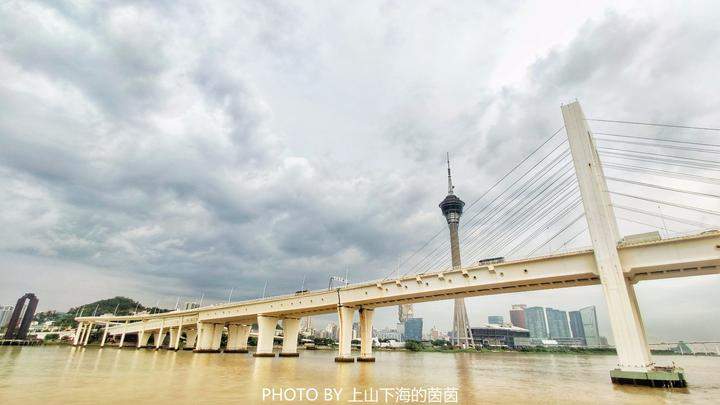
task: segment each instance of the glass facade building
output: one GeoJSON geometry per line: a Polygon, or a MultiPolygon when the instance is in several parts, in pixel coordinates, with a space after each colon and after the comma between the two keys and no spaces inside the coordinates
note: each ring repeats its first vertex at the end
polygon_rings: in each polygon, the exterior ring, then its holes
{"type": "Polygon", "coordinates": [[[527,306],[523,304],[516,304],[512,305],[512,309],[510,311],[510,319],[512,325],[521,328],[527,328],[525,314],[524,310],[527,306]]]}
{"type": "Polygon", "coordinates": [[[530,337],[544,339],[549,338],[546,323],[545,310],[541,307],[524,308],[525,319],[527,330],[529,331],[530,337]]]}
{"type": "Polygon", "coordinates": [[[571,311],[567,314],[569,314],[570,327],[573,338],[584,338],[585,337],[581,315],[579,311],[571,311]]]}
{"type": "Polygon", "coordinates": [[[546,315],[547,319],[548,331],[550,338],[571,338],[567,317],[567,313],[564,311],[558,310],[551,308],[546,308],[546,315]]]}
{"type": "Polygon", "coordinates": [[[595,307],[593,306],[583,308],[578,311],[581,317],[583,326],[583,331],[587,346],[592,347],[598,347],[603,345],[600,337],[595,307]]]}
{"type": "Polygon", "coordinates": [[[408,318],[404,323],[404,334],[405,340],[413,340],[420,341],[422,340],[423,320],[422,318],[408,318]]]}

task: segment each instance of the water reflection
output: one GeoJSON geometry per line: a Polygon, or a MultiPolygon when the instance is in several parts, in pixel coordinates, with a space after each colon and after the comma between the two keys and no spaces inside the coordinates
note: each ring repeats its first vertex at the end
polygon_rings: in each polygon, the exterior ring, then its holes
{"type": "Polygon", "coordinates": [[[427,353],[377,352],[377,363],[333,363],[335,353],[328,351],[303,351],[300,358],[254,358],[247,354],[196,354],[185,351],[118,349],[110,347],[103,348],[43,347],[0,347],[0,398],[2,403],[87,403],[106,396],[109,391],[129,403],[241,403],[245,404],[262,403],[262,388],[282,387],[291,388],[342,389],[344,404],[350,399],[353,389],[455,387],[459,389],[460,403],[479,403],[564,402],[587,403],[610,402],[652,403],[663,402],[694,403],[716,403],[720,395],[720,357],[659,357],[659,364],[675,361],[685,367],[691,384],[686,390],[667,390],[611,385],[607,373],[615,364],[614,356],[510,353],[455,354],[427,353]]]}

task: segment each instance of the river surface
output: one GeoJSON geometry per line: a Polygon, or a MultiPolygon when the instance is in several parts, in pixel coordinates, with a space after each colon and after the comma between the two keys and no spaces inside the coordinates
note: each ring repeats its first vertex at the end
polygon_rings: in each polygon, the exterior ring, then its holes
{"type": "Polygon", "coordinates": [[[196,354],[184,352],[87,347],[41,346],[37,347],[0,347],[0,404],[111,403],[193,404],[348,403],[371,403],[374,391],[378,396],[378,403],[457,403],[465,404],[506,403],[653,403],[720,403],[720,357],[656,356],[657,364],[668,364],[673,361],[685,368],[689,384],[688,389],[660,389],[612,385],[609,380],[609,371],[614,365],[616,356],[598,355],[503,353],[436,353],[376,352],[377,363],[335,363],[333,351],[301,351],[300,358],[254,358],[247,354],[196,354]],[[273,388],[276,395],[272,401],[273,388]]]}

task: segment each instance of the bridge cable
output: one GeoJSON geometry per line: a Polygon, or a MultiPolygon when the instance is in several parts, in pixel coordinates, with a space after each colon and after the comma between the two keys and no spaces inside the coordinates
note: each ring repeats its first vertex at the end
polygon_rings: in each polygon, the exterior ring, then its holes
{"type": "MultiPolygon", "coordinates": [[[[428,266],[433,267],[437,261],[437,254],[432,255],[440,249],[443,249],[438,253],[443,256],[449,255],[449,240],[443,243],[442,245],[437,247],[424,258],[404,272],[405,275],[411,272],[420,266],[420,270],[428,266]],[[424,266],[421,263],[426,262],[424,266]]],[[[494,198],[492,202],[487,204],[478,212],[470,218],[471,221],[491,205],[490,204],[495,201],[507,192],[512,186],[516,184],[526,176],[528,171],[516,179],[504,192],[494,198]]],[[[550,156],[561,146],[566,142],[564,141],[557,145],[536,164],[528,170],[533,170],[541,163],[550,156]]],[[[539,171],[547,171],[553,169],[563,156],[562,153],[539,171]]],[[[466,224],[464,229],[460,229],[466,233],[473,231],[473,225],[468,228],[466,224]]],[[[530,179],[523,184],[524,186],[538,180],[535,179],[530,179]]],[[[498,181],[493,188],[499,183],[498,181]]],[[[466,239],[464,235],[462,239],[466,239]]],[[[558,131],[553,136],[557,135],[558,131]]],[[[467,221],[462,223],[467,224],[467,221]]],[[[475,225],[478,224],[476,220],[475,225]]],[[[479,201],[480,199],[475,200],[479,201]]]]}
{"type": "Polygon", "coordinates": [[[609,191],[610,194],[622,196],[659,204],[661,204],[699,212],[713,215],[720,216],[720,212],[712,210],[694,207],[689,206],[681,204],[675,203],[644,197],[637,196],[629,194],[618,192],[609,191]]]}
{"type": "Polygon", "coordinates": [[[647,187],[676,192],[694,195],[708,197],[716,198],[720,199],[720,195],[686,190],[683,190],[675,188],[647,183],[643,182],[630,180],[611,177],[605,176],[606,180],[614,181],[619,182],[647,187]]]}
{"type": "Polygon", "coordinates": [[[661,219],[669,220],[675,222],[697,227],[701,229],[715,229],[720,228],[720,225],[714,225],[676,217],[664,214],[660,215],[660,214],[645,210],[637,208],[624,206],[619,204],[611,204],[613,207],[624,210],[638,213],[654,217],[661,219]]]}
{"type": "Polygon", "coordinates": [[[585,216],[585,213],[583,212],[567,225],[560,230],[552,236],[552,237],[529,253],[529,256],[531,256],[537,251],[549,243],[553,240],[559,235],[577,222],[585,216]]]}
{"type": "Polygon", "coordinates": [[[541,218],[548,210],[545,208],[557,208],[558,197],[560,201],[562,201],[576,191],[576,183],[573,182],[574,175],[564,180],[561,187],[557,190],[555,194],[550,194],[546,196],[536,206],[531,206],[527,202],[524,208],[513,213],[509,216],[494,229],[485,236],[482,244],[478,245],[474,242],[475,247],[466,250],[468,256],[472,257],[482,249],[490,250],[496,248],[498,244],[510,242],[516,239],[516,238],[535,224],[534,220],[539,217],[541,218]],[[513,221],[517,215],[524,214],[531,208],[535,208],[534,212],[519,221],[511,222],[510,227],[502,228],[508,221],[513,221]],[[502,230],[506,233],[499,238],[494,237],[502,230]]]}
{"type": "Polygon", "coordinates": [[[590,118],[586,118],[586,121],[608,122],[611,123],[620,123],[627,124],[648,126],[667,127],[671,128],[692,129],[712,131],[720,131],[720,128],[710,127],[702,127],[681,125],[667,124],[653,123],[630,121],[614,120],[604,119],[590,118]]]}
{"type": "MultiPolygon", "coordinates": [[[[490,226],[491,228],[486,230],[485,236],[482,238],[492,238],[494,235],[494,231],[501,229],[501,225],[504,223],[497,224],[493,224],[487,220],[503,210],[498,211],[496,206],[491,212],[487,213],[482,219],[487,222],[480,224],[480,226],[475,230],[473,232],[484,229],[490,226]]],[[[517,207],[517,203],[511,207],[517,209],[513,215],[517,212],[517,210],[521,210],[525,207],[536,198],[534,197],[530,200],[525,200],[525,204],[517,207]]],[[[552,176],[533,190],[537,190],[539,187],[546,186],[547,181],[551,180],[555,183],[563,178],[559,176],[553,180],[552,176]]],[[[468,249],[466,244],[464,251],[467,252],[462,256],[467,256],[468,249]]],[[[514,194],[515,200],[516,202],[521,200],[517,200],[518,194],[514,194]]],[[[504,209],[510,205],[503,205],[502,208],[504,209]]],[[[536,197],[542,195],[541,193],[536,193],[536,197]]],[[[431,267],[437,263],[437,260],[430,266],[431,267]]],[[[553,176],[557,175],[558,172],[554,173],[553,176]]],[[[467,237],[462,239],[467,241],[467,237]]],[[[544,200],[548,197],[543,197],[544,200]]],[[[477,244],[477,241],[473,243],[477,244]]],[[[547,189],[547,186],[544,188],[547,189]]]]}
{"type": "MultiPolygon", "coordinates": [[[[479,201],[483,198],[501,183],[511,174],[533,156],[537,152],[544,146],[549,142],[563,130],[565,126],[562,126],[555,131],[554,131],[552,135],[547,138],[535,149],[502,177],[488,189],[479,197],[470,204],[467,208],[469,209],[473,206],[479,201]]],[[[435,238],[442,233],[445,228],[444,226],[430,241],[435,238]]],[[[425,242],[427,243],[417,251],[419,251],[429,244],[429,242],[425,242]]],[[[391,273],[382,280],[388,279],[391,273]]],[[[414,256],[414,252],[412,256],[410,257],[414,256]]]]}

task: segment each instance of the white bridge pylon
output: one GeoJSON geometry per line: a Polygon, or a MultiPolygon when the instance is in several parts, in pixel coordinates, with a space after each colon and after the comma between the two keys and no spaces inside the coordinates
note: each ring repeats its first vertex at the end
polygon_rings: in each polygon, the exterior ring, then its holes
{"type": "Polygon", "coordinates": [[[150,315],[87,317],[76,318],[79,324],[75,339],[75,344],[85,344],[93,324],[106,325],[106,334],[120,338],[121,346],[126,334],[138,334],[138,346],[145,346],[152,333],[159,348],[167,333],[171,333],[170,348],[178,349],[180,333],[187,333],[186,349],[192,347],[198,352],[219,351],[222,332],[228,330],[228,351],[245,352],[251,324],[258,324],[258,356],[274,356],[272,344],[278,322],[283,322],[284,339],[281,355],[296,356],[297,324],[301,317],[331,313],[338,313],[341,341],[337,361],[352,361],[349,339],[355,314],[360,310],[361,360],[373,361],[370,335],[372,328],[372,309],[409,303],[443,300],[456,298],[601,284],[607,304],[618,356],[618,369],[630,372],[643,372],[651,370],[653,366],[633,285],[639,281],[720,273],[720,231],[709,231],[680,237],[638,242],[621,238],[593,138],[579,103],[575,102],[561,107],[592,244],[592,249],[536,257],[493,264],[477,265],[380,281],[348,285],[336,289],[307,292],[150,315]]]}

